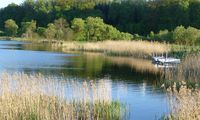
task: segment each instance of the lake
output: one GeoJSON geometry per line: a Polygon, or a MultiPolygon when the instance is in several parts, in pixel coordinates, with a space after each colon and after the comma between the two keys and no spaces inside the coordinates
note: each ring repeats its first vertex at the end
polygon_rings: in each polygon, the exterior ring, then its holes
{"type": "Polygon", "coordinates": [[[123,57],[112,57],[97,53],[79,52],[70,52],[62,53],[59,48],[53,48],[48,45],[36,44],[14,41],[1,40],[0,43],[0,70],[8,72],[23,72],[29,74],[35,74],[39,73],[45,76],[57,76],[59,79],[59,76],[66,78],[74,79],[78,81],[91,80],[97,81],[104,80],[106,84],[108,84],[111,90],[112,99],[120,100],[121,101],[128,106],[130,114],[129,117],[130,120],[153,120],[158,119],[164,115],[169,112],[167,97],[164,91],[160,88],[161,80],[160,69],[156,68],[151,62],[151,60],[140,59],[123,57]]]}

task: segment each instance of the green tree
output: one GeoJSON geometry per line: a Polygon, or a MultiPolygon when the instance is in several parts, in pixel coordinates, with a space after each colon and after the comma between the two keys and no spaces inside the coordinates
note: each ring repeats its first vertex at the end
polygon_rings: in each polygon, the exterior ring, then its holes
{"type": "Polygon", "coordinates": [[[74,39],[78,41],[84,41],[86,37],[86,31],[85,27],[86,27],[85,21],[81,18],[75,18],[72,22],[72,26],[71,26],[74,31],[74,39]]]}
{"type": "Polygon", "coordinates": [[[200,1],[193,1],[190,3],[189,10],[189,16],[191,24],[193,27],[200,28],[200,1]]]}
{"type": "Polygon", "coordinates": [[[60,18],[56,20],[55,19],[54,24],[55,26],[57,31],[56,34],[56,38],[60,40],[63,39],[64,39],[65,34],[66,30],[66,29],[69,25],[67,21],[65,20],[67,19],[61,18],[60,18]]]}
{"type": "Polygon", "coordinates": [[[55,34],[56,39],[61,40],[71,40],[73,35],[73,32],[70,27],[69,24],[66,19],[62,18],[60,18],[56,20],[55,19],[54,23],[56,30],[56,36],[55,34]]]}
{"type": "Polygon", "coordinates": [[[126,33],[121,32],[112,26],[104,23],[103,19],[102,19],[98,17],[89,17],[84,20],[80,18],[75,18],[72,22],[72,29],[74,30],[75,36],[75,40],[88,41],[94,41],[111,40],[129,40],[133,38],[133,35],[126,33]]]}
{"type": "Polygon", "coordinates": [[[35,34],[35,31],[37,27],[36,26],[36,21],[32,20],[31,22],[23,22],[22,25],[22,34],[23,32],[22,36],[28,38],[33,38],[35,34]]]}
{"type": "Polygon", "coordinates": [[[54,39],[56,34],[56,27],[53,23],[49,23],[47,29],[45,31],[45,37],[49,39],[54,39]]]}
{"type": "Polygon", "coordinates": [[[62,18],[60,18],[56,20],[55,19],[54,23],[49,23],[47,28],[44,33],[46,37],[46,38],[50,39],[65,40],[72,40],[73,38],[73,31],[70,27],[66,19],[62,18]]]}
{"type": "Polygon", "coordinates": [[[94,18],[95,17],[88,17],[86,20],[86,24],[87,36],[87,40],[89,40],[98,41],[102,39],[101,36],[102,38],[102,33],[105,29],[104,30],[105,26],[103,21],[104,20],[98,17],[94,18]]]}
{"type": "Polygon", "coordinates": [[[10,19],[9,19],[5,21],[5,28],[6,34],[9,36],[13,36],[11,37],[16,36],[18,28],[18,26],[14,20],[10,19]]]}
{"type": "Polygon", "coordinates": [[[189,45],[193,45],[198,42],[198,41],[200,37],[200,30],[197,29],[192,27],[188,27],[187,29],[182,26],[179,26],[174,30],[173,35],[173,39],[174,39],[176,43],[180,44],[189,45]]]}

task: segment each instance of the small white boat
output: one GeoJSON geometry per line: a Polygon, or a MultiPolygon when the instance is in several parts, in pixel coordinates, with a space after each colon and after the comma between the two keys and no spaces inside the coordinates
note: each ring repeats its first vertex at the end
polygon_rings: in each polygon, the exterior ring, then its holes
{"type": "Polygon", "coordinates": [[[178,64],[182,61],[180,59],[169,57],[171,58],[163,57],[153,57],[152,59],[154,63],[163,64],[178,64]]]}
{"type": "Polygon", "coordinates": [[[158,62],[160,60],[158,59],[163,59],[165,57],[152,57],[152,61],[154,62],[158,62]]]}

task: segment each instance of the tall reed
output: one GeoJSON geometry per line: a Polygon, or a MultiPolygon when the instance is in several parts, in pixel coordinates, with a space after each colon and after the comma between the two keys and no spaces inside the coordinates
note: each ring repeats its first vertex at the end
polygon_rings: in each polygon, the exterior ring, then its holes
{"type": "Polygon", "coordinates": [[[187,88],[187,86],[185,82],[179,82],[179,87],[177,90],[177,85],[178,84],[174,83],[173,87],[169,88],[168,90],[169,102],[171,106],[171,114],[165,119],[174,120],[199,120],[200,118],[200,90],[198,89],[193,89],[187,88]]]}
{"type": "Polygon", "coordinates": [[[67,120],[78,120],[80,119],[85,120],[114,119],[118,120],[122,119],[125,112],[125,107],[118,101],[112,100],[110,88],[111,86],[103,81],[98,82],[100,83],[90,82],[79,82],[75,80],[56,79],[52,77],[47,78],[39,74],[37,75],[29,75],[22,73],[16,73],[12,74],[6,73],[1,73],[0,86],[0,119],[13,120],[67,120]]]}
{"type": "Polygon", "coordinates": [[[165,52],[169,51],[169,47],[167,45],[160,43],[156,42],[140,41],[102,41],[100,42],[82,42],[84,43],[76,42],[65,42],[62,44],[63,50],[64,51],[74,50],[81,51],[82,51],[101,52],[112,55],[121,56],[126,56],[143,57],[149,57],[157,53],[157,54],[161,54],[165,52]]]}
{"type": "Polygon", "coordinates": [[[165,71],[166,79],[170,80],[183,81],[198,83],[200,83],[200,78],[199,80],[200,76],[200,53],[196,53],[194,54],[190,54],[188,55],[182,60],[180,65],[176,68],[172,69],[168,69],[165,71]]]}

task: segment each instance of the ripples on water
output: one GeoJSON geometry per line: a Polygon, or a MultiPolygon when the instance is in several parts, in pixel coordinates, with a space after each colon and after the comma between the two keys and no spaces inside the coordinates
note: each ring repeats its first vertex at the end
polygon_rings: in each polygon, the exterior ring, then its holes
{"type": "MultiPolygon", "coordinates": [[[[62,78],[74,80],[81,82],[86,80],[87,81],[93,80],[97,82],[102,80],[106,83],[106,87],[110,90],[110,93],[113,99],[117,99],[121,101],[129,106],[130,114],[130,119],[143,120],[153,120],[160,117],[168,112],[167,99],[165,93],[159,88],[160,80],[159,70],[152,65],[151,61],[145,60],[121,57],[111,57],[105,56],[101,54],[87,53],[68,53],[64,54],[59,52],[47,52],[55,50],[49,47],[45,47],[42,45],[36,45],[28,43],[12,41],[0,41],[0,71],[19,72],[23,72],[29,74],[41,74],[51,76],[57,79],[62,78]]],[[[70,90],[70,85],[66,81],[66,94],[72,95],[72,90],[70,90]]]]}

